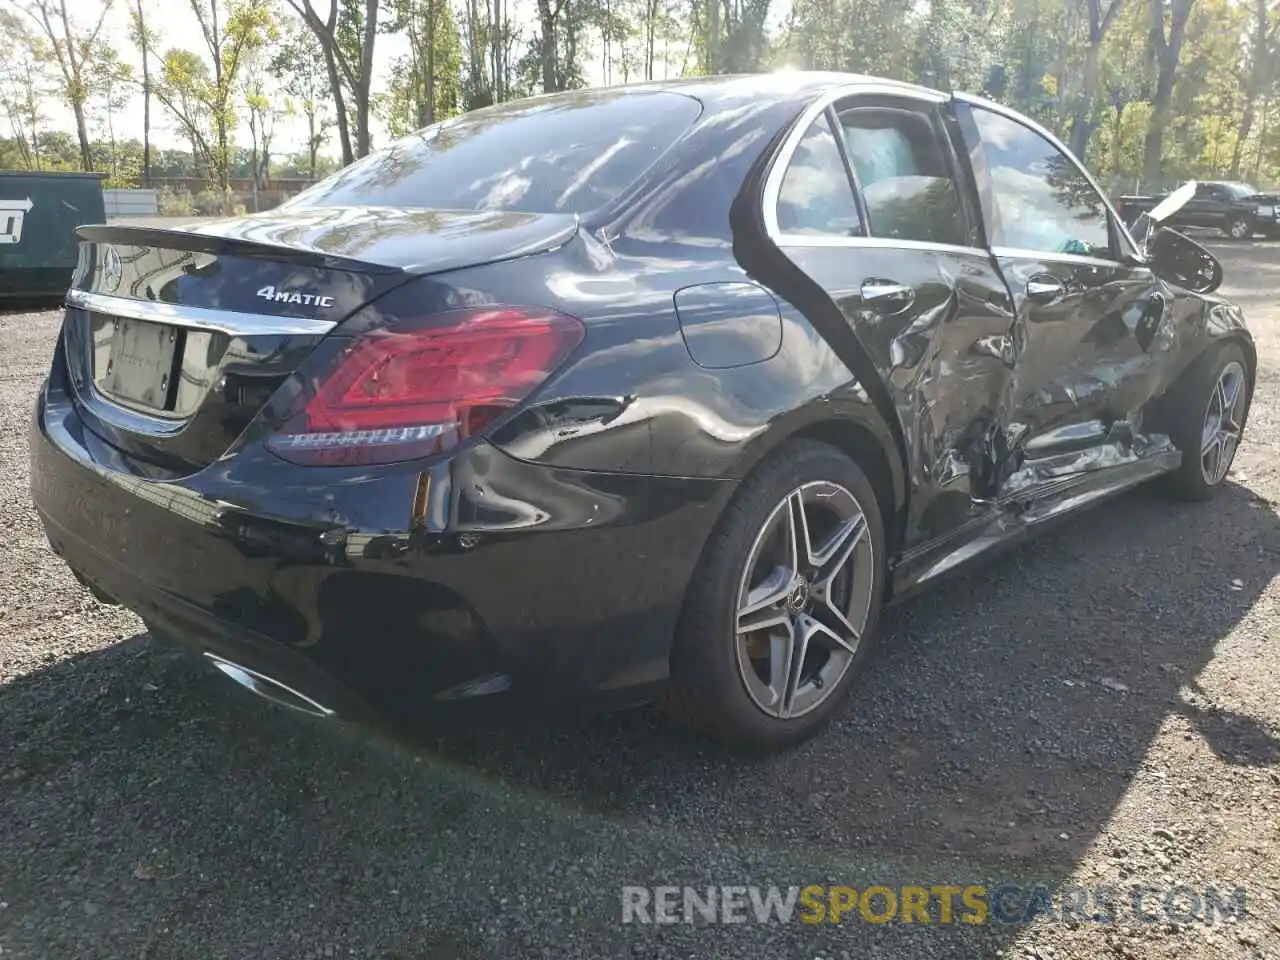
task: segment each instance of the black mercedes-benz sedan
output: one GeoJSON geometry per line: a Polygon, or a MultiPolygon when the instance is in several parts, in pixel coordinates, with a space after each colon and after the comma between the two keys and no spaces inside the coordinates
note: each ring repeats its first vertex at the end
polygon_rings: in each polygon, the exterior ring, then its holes
{"type": "Polygon", "coordinates": [[[1246,420],[1255,373],[1255,348],[1237,307],[1214,294],[1222,268],[1204,248],[1159,224],[1176,195],[1129,230],[1079,162],[1049,133],[1021,115],[978,98],[854,75],[797,73],[685,81],[548,95],[480,110],[430,127],[368,156],[267,213],[167,230],[121,225],[85,227],[61,336],[33,415],[31,491],[53,548],[98,597],[136,610],[155,635],[186,644],[245,687],[295,708],[338,718],[378,717],[393,701],[423,705],[496,696],[539,703],[657,701],[723,742],[777,748],[810,734],[836,711],[871,647],[883,604],[1077,509],[1156,477],[1175,496],[1203,500],[1224,482],[1246,420]]]}

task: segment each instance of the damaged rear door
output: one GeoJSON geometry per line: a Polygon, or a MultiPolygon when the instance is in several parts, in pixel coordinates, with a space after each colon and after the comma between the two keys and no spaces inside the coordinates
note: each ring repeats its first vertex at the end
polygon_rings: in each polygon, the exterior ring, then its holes
{"type": "Polygon", "coordinates": [[[1013,299],[1015,313],[1011,391],[1003,418],[1009,458],[998,495],[1003,506],[1029,511],[1028,519],[1054,514],[1176,466],[1178,457],[1165,437],[1144,434],[1143,415],[1150,400],[1164,388],[1176,337],[1169,291],[1147,266],[1135,262],[1131,242],[1098,189],[1078,162],[1062,146],[1015,114],[973,98],[957,98],[951,106],[966,143],[991,249],[1013,299]]]}
{"type": "Polygon", "coordinates": [[[1014,316],[1008,291],[982,241],[974,195],[945,128],[942,108],[947,98],[927,91],[877,91],[844,96],[811,117],[781,175],[770,233],[781,251],[829,295],[884,386],[902,432],[911,492],[897,586],[931,577],[977,551],[998,517],[996,466],[1006,463],[1002,419],[1012,378],[1010,339],[1014,316]]]}

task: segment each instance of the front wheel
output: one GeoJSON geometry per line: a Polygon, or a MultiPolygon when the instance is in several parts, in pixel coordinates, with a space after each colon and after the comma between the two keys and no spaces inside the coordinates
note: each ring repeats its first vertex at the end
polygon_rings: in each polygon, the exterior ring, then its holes
{"type": "Polygon", "coordinates": [[[786,445],[769,457],[741,487],[709,540],[695,580],[690,585],[672,653],[671,682],[666,702],[671,712],[724,743],[754,749],[777,750],[815,734],[839,706],[870,649],[881,606],[886,561],[883,522],[874,489],[859,465],[826,444],[804,441],[786,445]]]}
{"type": "Polygon", "coordinates": [[[1228,221],[1224,228],[1224,232],[1233,240],[1244,240],[1248,239],[1252,236],[1253,228],[1253,224],[1251,218],[1244,216],[1236,216],[1228,221]]]}
{"type": "Polygon", "coordinates": [[[1184,456],[1180,468],[1166,478],[1166,489],[1179,499],[1198,501],[1209,499],[1225,480],[1232,464],[1246,423],[1252,390],[1245,353],[1238,344],[1229,343],[1205,354],[1195,362],[1175,389],[1170,406],[1170,437],[1184,456]]]}

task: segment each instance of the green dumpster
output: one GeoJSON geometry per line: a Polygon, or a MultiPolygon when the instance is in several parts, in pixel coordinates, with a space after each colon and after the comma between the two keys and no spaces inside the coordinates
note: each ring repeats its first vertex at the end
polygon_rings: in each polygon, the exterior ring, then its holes
{"type": "Polygon", "coordinates": [[[106,223],[100,173],[17,172],[0,171],[0,299],[41,299],[62,296],[67,290],[78,259],[76,228],[82,225],[106,223]]]}

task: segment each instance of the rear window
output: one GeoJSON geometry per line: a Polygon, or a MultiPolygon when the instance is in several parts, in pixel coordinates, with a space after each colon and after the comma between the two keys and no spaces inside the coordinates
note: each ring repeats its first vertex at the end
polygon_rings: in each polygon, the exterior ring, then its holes
{"type": "Polygon", "coordinates": [[[700,116],[701,104],[691,97],[665,92],[580,91],[571,94],[513,102],[479,110],[425,128],[349,166],[307,190],[285,205],[289,208],[344,205],[582,214],[602,207],[634,182],[700,116]]]}

